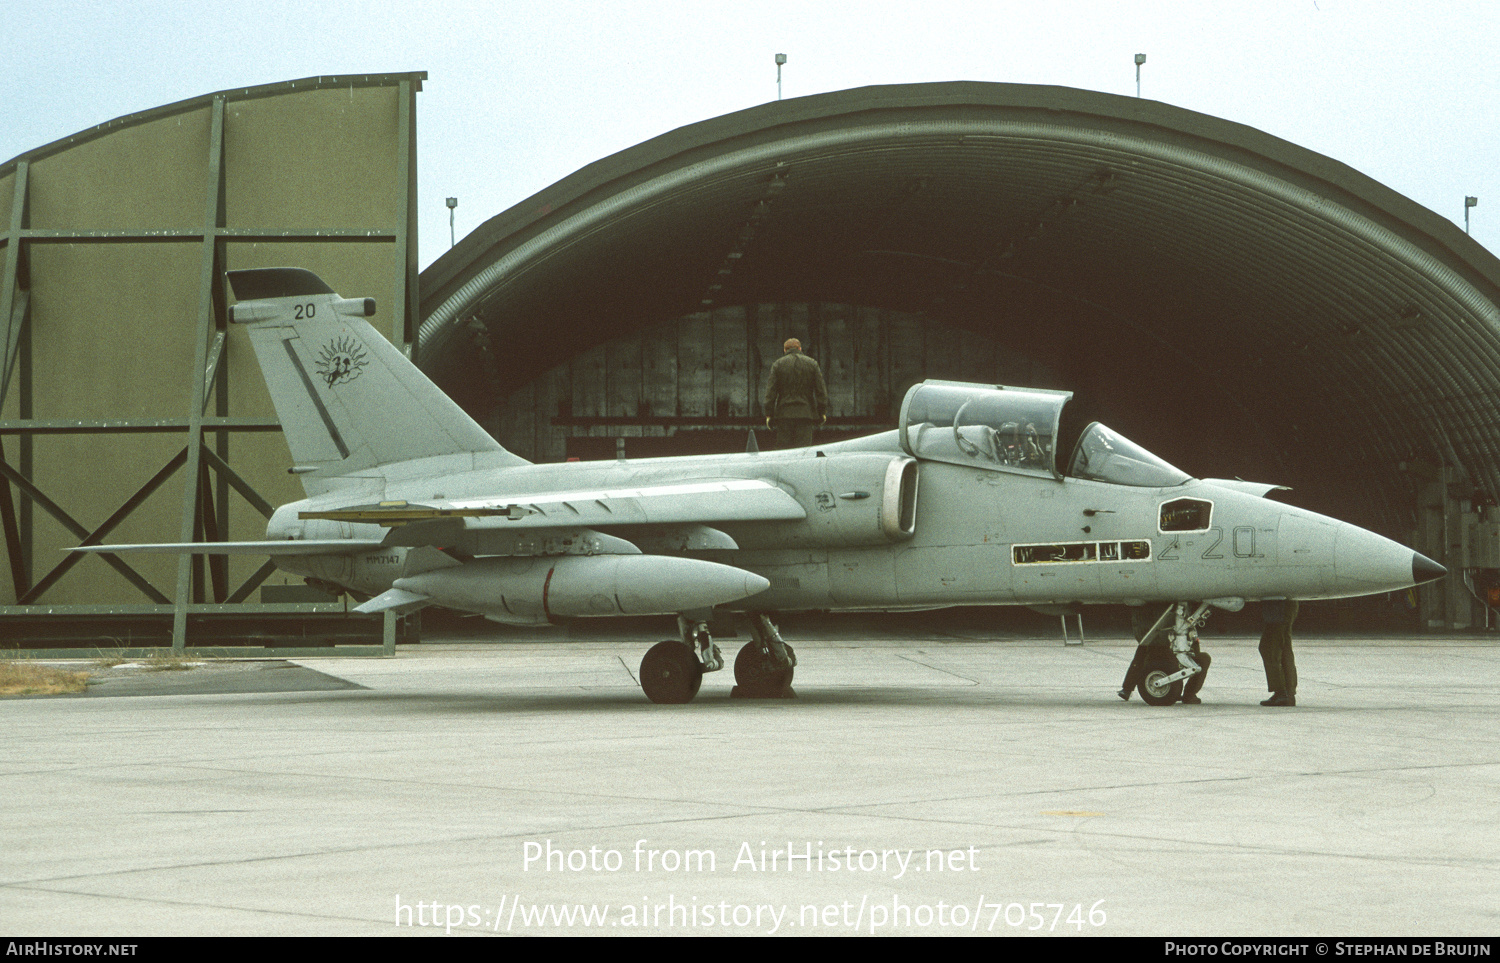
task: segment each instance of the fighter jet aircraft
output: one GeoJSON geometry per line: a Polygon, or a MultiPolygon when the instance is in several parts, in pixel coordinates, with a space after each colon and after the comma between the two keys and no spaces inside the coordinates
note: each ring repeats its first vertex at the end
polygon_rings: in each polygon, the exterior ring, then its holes
{"type": "Polygon", "coordinates": [[[1159,604],[1170,649],[1141,686],[1149,702],[1168,704],[1198,667],[1189,640],[1213,607],[1236,611],[1248,600],[1342,598],[1402,589],[1445,575],[1445,568],[1406,547],[1355,526],[1264,498],[1276,486],[1190,476],[1097,422],[1068,439],[1058,436],[1068,392],[936,381],[918,383],[905,397],[897,430],[848,441],[780,452],[540,465],[510,454],[363,319],[376,313],[371,299],[343,299],[309,270],[282,268],[230,272],[233,323],[246,324],[307,498],[277,508],[260,542],[87,546],[76,550],[266,554],[282,569],[366,600],[355,611],[407,613],[432,604],[522,626],[575,617],[676,615],[679,636],[650,648],[640,665],[641,686],[654,703],[688,703],[724,659],[708,628],[714,612],[748,618],[752,639],[735,657],[734,676],[742,695],[785,693],[797,659],[774,625],[775,614],[802,610],[893,611],[971,605],[1159,604]]]}

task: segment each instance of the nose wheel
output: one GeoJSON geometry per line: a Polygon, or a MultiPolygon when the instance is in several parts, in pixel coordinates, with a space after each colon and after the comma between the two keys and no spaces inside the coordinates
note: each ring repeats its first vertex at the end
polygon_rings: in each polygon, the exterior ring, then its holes
{"type": "Polygon", "coordinates": [[[1184,683],[1179,679],[1168,681],[1175,673],[1175,665],[1168,668],[1151,668],[1136,688],[1144,701],[1151,706],[1167,706],[1176,703],[1181,697],[1184,683]]]}

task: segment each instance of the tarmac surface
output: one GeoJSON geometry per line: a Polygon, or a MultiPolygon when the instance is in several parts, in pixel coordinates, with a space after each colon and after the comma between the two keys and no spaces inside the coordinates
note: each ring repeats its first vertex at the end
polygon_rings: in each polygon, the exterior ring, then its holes
{"type": "Polygon", "coordinates": [[[1264,679],[1254,637],[1204,637],[1214,662],[1200,706],[1149,707],[1114,695],[1134,645],[1119,637],[1070,647],[1043,633],[990,640],[900,632],[875,640],[859,625],[797,636],[796,700],[731,700],[732,672],[709,675],[689,706],[652,706],[634,682],[649,637],[545,642],[540,635],[400,647],[397,657],[219,664],[133,677],[119,668],[86,696],[1,699],[4,844],[0,851],[0,920],[13,936],[551,934],[883,934],[1485,937],[1500,933],[1500,649],[1492,637],[1298,639],[1298,707],[1263,709],[1264,679]]]}

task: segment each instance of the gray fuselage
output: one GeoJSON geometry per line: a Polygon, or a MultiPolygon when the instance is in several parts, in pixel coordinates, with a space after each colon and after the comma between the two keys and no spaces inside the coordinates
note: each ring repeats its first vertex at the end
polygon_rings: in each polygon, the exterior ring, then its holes
{"type": "MultiPolygon", "coordinates": [[[[902,494],[888,489],[903,481],[892,462],[911,463],[893,433],[786,452],[464,469],[450,459],[383,468],[314,498],[282,506],[268,525],[268,538],[380,538],[387,532],[375,524],[300,520],[297,513],[397,500],[413,503],[480,498],[496,493],[620,489],[723,479],[760,479],[789,494],[807,514],[802,520],[738,521],[730,498],[721,516],[698,525],[656,524],[646,511],[635,516],[615,506],[616,524],[589,523],[581,529],[623,539],[647,554],[680,554],[745,569],[769,580],[771,587],[728,608],[753,611],[920,609],[955,605],[1105,603],[1220,599],[1335,598],[1395,590],[1412,584],[1413,551],[1355,526],[1221,484],[1196,480],[1163,489],[1070,478],[1058,479],[930,461],[917,462],[904,520],[897,520],[902,494]],[[738,547],[696,547],[692,534],[702,528],[729,536],[738,547]]],[[[409,549],[393,544],[390,548],[344,556],[275,556],[279,567],[371,594],[384,591],[403,573],[409,549]]],[[[556,520],[522,518],[511,527],[455,528],[442,547],[463,557],[551,554],[547,534],[557,535],[556,520]]]]}

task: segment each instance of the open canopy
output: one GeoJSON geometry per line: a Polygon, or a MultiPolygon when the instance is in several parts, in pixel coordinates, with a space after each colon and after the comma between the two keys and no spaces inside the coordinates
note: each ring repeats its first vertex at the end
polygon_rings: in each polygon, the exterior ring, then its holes
{"type": "MultiPolygon", "coordinates": [[[[913,387],[906,396],[901,413],[900,436],[903,449],[913,457],[981,468],[1056,478],[1064,477],[1058,456],[1059,430],[1063,409],[1073,395],[1068,392],[927,380],[913,387]]],[[[1191,476],[1096,421],[1081,434],[1067,463],[1067,476],[1138,487],[1173,487],[1189,480],[1191,476]]]]}
{"type": "Polygon", "coordinates": [[[987,386],[941,381],[925,381],[910,389],[903,404],[900,428],[902,447],[915,458],[1061,478],[1056,466],[1055,450],[1062,409],[1073,394],[1067,392],[987,386]]]}
{"type": "Polygon", "coordinates": [[[1084,431],[1075,447],[1068,469],[1068,476],[1138,487],[1174,487],[1192,479],[1190,475],[1096,421],[1084,431]]]}

